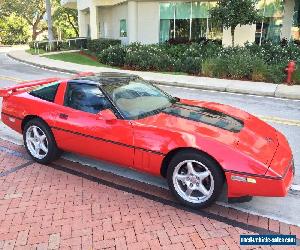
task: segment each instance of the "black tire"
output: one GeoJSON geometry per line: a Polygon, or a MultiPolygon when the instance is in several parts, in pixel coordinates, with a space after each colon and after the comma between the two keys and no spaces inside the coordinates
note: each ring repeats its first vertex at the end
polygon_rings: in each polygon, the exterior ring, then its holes
{"type": "Polygon", "coordinates": [[[213,160],[209,157],[202,153],[188,150],[177,153],[173,158],[172,158],[168,166],[167,173],[167,179],[169,188],[176,198],[183,204],[190,207],[195,208],[204,208],[210,206],[219,196],[221,194],[224,182],[224,175],[222,170],[218,164],[213,160]],[[201,197],[201,194],[199,190],[193,190],[190,196],[186,197],[183,189],[190,187],[192,190],[192,187],[195,188],[202,184],[208,186],[214,186],[210,190],[209,195],[201,197]],[[183,171],[188,171],[187,164],[188,161],[192,161],[192,166],[197,170],[196,174],[202,173],[200,168],[203,168],[204,172],[210,173],[209,176],[202,179],[195,180],[195,174],[191,177],[188,173],[183,171]],[[185,181],[179,180],[174,180],[173,175],[175,176],[177,171],[181,171],[179,176],[184,176],[185,181]],[[195,200],[192,201],[188,200],[191,196],[194,199],[203,199],[203,201],[195,200]],[[188,174],[190,182],[186,182],[188,174]],[[180,167],[181,163],[183,165],[180,167]],[[199,196],[201,198],[196,198],[199,196]]]}
{"type": "Polygon", "coordinates": [[[58,148],[50,127],[44,122],[41,119],[35,118],[30,120],[25,124],[23,131],[23,138],[25,147],[28,153],[34,161],[35,161],[41,164],[45,164],[45,165],[50,163],[57,159],[61,155],[61,151],[58,148]],[[29,148],[30,148],[30,145],[28,145],[27,138],[27,133],[33,126],[38,127],[40,133],[44,133],[46,137],[47,143],[48,152],[44,154],[43,158],[38,158],[34,155],[32,153],[29,148]]]}

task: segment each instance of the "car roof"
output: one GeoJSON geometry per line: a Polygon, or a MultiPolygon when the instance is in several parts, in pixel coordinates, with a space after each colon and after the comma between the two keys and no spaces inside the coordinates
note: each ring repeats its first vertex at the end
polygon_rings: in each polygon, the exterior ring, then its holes
{"type": "Polygon", "coordinates": [[[81,83],[97,85],[104,85],[118,83],[123,82],[127,82],[131,80],[135,80],[141,77],[131,74],[115,72],[100,72],[102,73],[97,73],[93,75],[84,76],[75,78],[70,80],[69,82],[74,83],[81,83]]]}

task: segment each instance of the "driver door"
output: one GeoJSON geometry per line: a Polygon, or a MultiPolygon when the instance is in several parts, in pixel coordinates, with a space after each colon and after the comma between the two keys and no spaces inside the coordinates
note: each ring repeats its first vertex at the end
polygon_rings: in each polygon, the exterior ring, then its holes
{"type": "Polygon", "coordinates": [[[119,119],[109,121],[101,119],[97,115],[101,110],[110,109],[114,110],[110,103],[100,90],[97,85],[69,81],[67,84],[64,97],[64,105],[59,106],[55,112],[56,120],[55,128],[53,128],[58,146],[63,150],[77,153],[103,160],[132,167],[134,155],[133,138],[133,129],[130,121],[119,119]]]}

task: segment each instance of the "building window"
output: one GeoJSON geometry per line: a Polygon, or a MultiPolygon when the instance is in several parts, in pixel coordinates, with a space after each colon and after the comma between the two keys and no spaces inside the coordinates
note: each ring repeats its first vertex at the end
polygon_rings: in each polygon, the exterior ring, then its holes
{"type": "Polygon", "coordinates": [[[174,28],[175,21],[174,23],[175,15],[175,4],[173,3],[161,3],[160,6],[160,42],[163,42],[169,40],[169,39],[174,37],[174,33],[175,27],[174,28]]]}
{"type": "Polygon", "coordinates": [[[199,39],[203,37],[208,37],[208,32],[209,28],[208,24],[209,10],[209,3],[207,2],[193,2],[192,5],[192,29],[191,38],[194,39],[199,39]]]}
{"type": "Polygon", "coordinates": [[[261,44],[267,41],[277,42],[280,41],[280,37],[282,25],[284,9],[284,0],[260,0],[257,6],[261,15],[263,16],[263,18],[262,22],[257,23],[256,28],[255,42],[258,44],[261,44]]]}
{"type": "Polygon", "coordinates": [[[126,19],[121,19],[120,22],[120,37],[127,37],[127,28],[126,19]]]}
{"type": "Polygon", "coordinates": [[[174,28],[175,33],[174,37],[176,38],[177,37],[183,38],[190,39],[190,28],[191,8],[191,3],[188,3],[184,2],[182,3],[176,3],[175,8],[175,30],[174,28]]]}
{"type": "Polygon", "coordinates": [[[295,1],[294,16],[293,20],[292,35],[292,39],[298,41],[300,41],[300,1],[295,1]]]}
{"type": "Polygon", "coordinates": [[[189,40],[197,40],[202,38],[213,39],[222,39],[222,27],[218,27],[214,25],[209,16],[209,10],[216,5],[216,2],[180,2],[176,3],[160,3],[160,42],[165,42],[172,38],[183,38],[189,40]]]}

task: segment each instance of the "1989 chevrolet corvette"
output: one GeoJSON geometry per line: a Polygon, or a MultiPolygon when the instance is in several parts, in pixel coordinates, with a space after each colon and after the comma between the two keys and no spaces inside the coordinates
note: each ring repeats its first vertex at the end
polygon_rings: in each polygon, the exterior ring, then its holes
{"type": "Polygon", "coordinates": [[[280,132],[254,116],[235,108],[217,103],[174,98],[138,76],[118,73],[102,73],[98,74],[86,73],[70,79],[61,79],[55,78],[25,83],[0,90],[0,94],[3,98],[2,120],[5,124],[23,135],[25,147],[34,160],[43,164],[49,164],[59,156],[61,151],[68,151],[111,162],[167,178],[169,188],[179,201],[186,205],[197,208],[208,206],[217,199],[225,182],[227,186],[229,198],[249,196],[285,196],[290,188],[294,175],[294,168],[292,152],[286,139],[280,132]]]}

